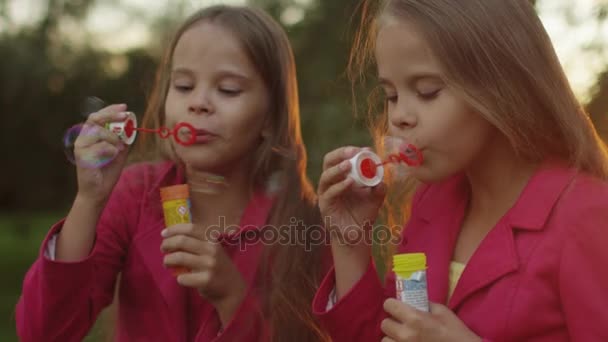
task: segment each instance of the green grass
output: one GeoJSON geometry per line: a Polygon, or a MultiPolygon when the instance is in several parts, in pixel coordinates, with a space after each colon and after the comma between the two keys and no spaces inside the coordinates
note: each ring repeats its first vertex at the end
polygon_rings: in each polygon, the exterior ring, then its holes
{"type": "MultiPolygon", "coordinates": [[[[50,213],[22,213],[20,214],[0,214],[0,261],[0,272],[4,279],[0,284],[0,341],[5,342],[18,341],[16,334],[15,321],[15,306],[21,292],[22,282],[26,272],[38,256],[41,243],[52,224],[60,219],[62,214],[50,213]]],[[[99,342],[103,340],[104,333],[100,327],[101,323],[96,326],[85,341],[90,342],[99,342]]]]}

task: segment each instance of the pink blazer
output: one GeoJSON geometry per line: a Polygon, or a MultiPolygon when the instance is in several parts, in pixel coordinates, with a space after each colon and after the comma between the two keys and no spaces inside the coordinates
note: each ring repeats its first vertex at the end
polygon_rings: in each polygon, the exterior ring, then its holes
{"type": "MultiPolygon", "coordinates": [[[[451,298],[447,304],[470,329],[487,341],[608,341],[608,184],[554,163],[545,163],[530,180],[516,203],[487,235],[469,261],[451,298]]],[[[412,216],[405,230],[397,252],[424,252],[427,256],[428,293],[431,301],[446,304],[448,294],[448,271],[469,194],[462,175],[441,183],[423,187],[415,196],[412,216]]],[[[328,296],[336,283],[333,270],[326,276],[314,300],[313,309],[335,341],[379,341],[382,337],[380,323],[386,316],[381,306],[386,298],[395,296],[394,274],[389,271],[384,288],[378,279],[374,268],[372,265],[351,291],[341,298],[334,307],[326,311],[328,296]]]]}
{"type": "MultiPolygon", "coordinates": [[[[44,256],[48,238],[60,230],[63,222],[54,225],[42,246],[40,255],[25,277],[22,295],[17,306],[16,315],[18,335],[22,341],[81,341],[94,323],[99,312],[112,302],[117,274],[122,271],[119,295],[119,325],[117,331],[117,341],[237,341],[258,341],[264,333],[264,324],[256,298],[254,287],[250,286],[249,292],[229,325],[220,333],[221,324],[213,306],[204,302],[201,314],[201,322],[188,323],[188,306],[189,290],[179,285],[169,271],[163,267],[160,232],[164,226],[159,187],[184,183],[183,172],[172,163],[166,162],[158,164],[139,164],[124,171],[105,209],[97,229],[95,246],[90,256],[81,261],[70,263],[53,261],[44,256]],[[188,331],[193,331],[194,336],[187,337],[188,331]]],[[[233,244],[224,248],[248,282],[252,284],[262,249],[261,243],[252,239],[249,231],[246,236],[249,243],[243,252],[233,244]]],[[[235,241],[247,231],[256,230],[266,222],[272,203],[270,198],[257,194],[250,202],[242,216],[240,231],[224,237],[235,241]]]]}

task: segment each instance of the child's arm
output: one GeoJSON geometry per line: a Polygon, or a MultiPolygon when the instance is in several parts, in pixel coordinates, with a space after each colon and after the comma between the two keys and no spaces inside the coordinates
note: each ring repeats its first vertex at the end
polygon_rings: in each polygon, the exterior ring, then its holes
{"type": "Polygon", "coordinates": [[[90,115],[84,125],[74,144],[74,153],[77,169],[78,194],[58,236],[56,247],[56,260],[72,262],[81,260],[91,253],[95,237],[95,230],[104,207],[124,167],[128,151],[117,135],[104,128],[107,123],[124,120],[126,116],[124,112],[126,105],[112,105],[90,115]],[[105,159],[113,160],[106,165],[102,164],[105,159]]]}
{"type": "Polygon", "coordinates": [[[336,287],[336,278],[333,270],[325,277],[313,301],[313,313],[318,316],[321,323],[331,336],[333,341],[380,341],[383,336],[379,325],[387,315],[383,309],[383,303],[389,296],[384,290],[372,262],[369,262],[366,270],[362,277],[353,285],[349,292],[343,294],[341,298],[334,303],[331,303],[331,296],[336,287]]]}
{"type": "Polygon", "coordinates": [[[53,226],[41,248],[40,255],[26,275],[21,296],[16,309],[17,331],[21,341],[81,341],[94,323],[99,312],[112,302],[117,273],[122,269],[122,260],[129,242],[123,210],[129,210],[119,185],[113,194],[97,227],[93,252],[78,261],[65,261],[53,260],[45,255],[48,240],[62,230],[64,220],[53,226]]]}
{"type": "Polygon", "coordinates": [[[382,305],[386,297],[371,260],[371,242],[365,235],[370,233],[384,198],[384,186],[380,185],[373,188],[363,187],[353,184],[353,179],[348,176],[351,166],[349,160],[362,149],[351,147],[344,147],[331,152],[325,156],[322,174],[319,183],[319,206],[327,229],[330,235],[334,269],[326,276],[313,302],[313,311],[335,341],[370,340],[377,341],[381,339],[379,324],[385,315],[382,305]],[[336,294],[337,303],[331,309],[327,310],[330,294],[336,294]]]}
{"type": "Polygon", "coordinates": [[[365,237],[369,234],[385,195],[383,184],[373,188],[356,186],[348,175],[351,168],[350,159],[362,149],[354,147],[343,147],[328,153],[325,157],[323,165],[324,170],[320,178],[318,191],[319,199],[319,205],[323,220],[330,235],[333,260],[335,271],[336,292],[338,299],[348,292],[365,273],[368,268],[370,258],[371,246],[370,240],[365,237]]]}
{"type": "MultiPolygon", "coordinates": [[[[128,245],[126,214],[132,198],[128,196],[127,180],[114,189],[126,160],[127,151],[117,137],[103,127],[106,122],[124,119],[122,111],[127,108],[123,105],[114,105],[90,115],[75,143],[75,154],[77,162],[78,194],[66,219],[53,227],[44,242],[39,257],[26,275],[23,286],[23,292],[16,309],[17,331],[22,341],[79,341],[85,336],[101,310],[110,303],[113,297],[116,277],[122,266],[122,258],[128,245]],[[102,167],[88,168],[81,162],[114,157],[112,162],[102,167]],[[52,238],[55,243],[54,255],[47,255],[48,241],[52,238]]],[[[130,218],[136,212],[131,208],[130,218]]]]}

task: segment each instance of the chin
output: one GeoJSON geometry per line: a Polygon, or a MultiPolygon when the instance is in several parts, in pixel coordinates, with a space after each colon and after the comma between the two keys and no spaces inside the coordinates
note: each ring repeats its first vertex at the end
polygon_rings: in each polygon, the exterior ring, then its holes
{"type": "Polygon", "coordinates": [[[421,182],[425,184],[431,184],[440,182],[450,177],[450,174],[447,174],[438,170],[432,169],[427,166],[423,165],[417,168],[411,172],[411,176],[421,182]]]}
{"type": "Polygon", "coordinates": [[[218,173],[222,168],[223,163],[219,160],[195,158],[181,158],[181,161],[189,168],[197,171],[201,171],[213,173],[218,173]]]}
{"type": "Polygon", "coordinates": [[[216,168],[221,162],[216,154],[207,153],[199,151],[192,151],[176,150],[177,158],[184,164],[191,168],[198,170],[211,170],[216,168]]]}

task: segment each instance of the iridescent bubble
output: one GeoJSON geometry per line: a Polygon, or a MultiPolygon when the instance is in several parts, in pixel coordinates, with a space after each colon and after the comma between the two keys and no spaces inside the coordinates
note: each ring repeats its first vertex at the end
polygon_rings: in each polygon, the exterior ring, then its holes
{"type": "Polygon", "coordinates": [[[75,164],[74,145],[76,140],[80,134],[83,126],[83,124],[78,124],[69,128],[65,133],[63,139],[63,146],[66,157],[71,163],[75,164]]]}
{"type": "Polygon", "coordinates": [[[79,136],[85,134],[96,135],[96,129],[86,129],[84,124],[78,124],[69,128],[65,133],[63,139],[63,146],[66,157],[72,164],[85,168],[100,168],[110,163],[114,158],[102,154],[97,150],[90,150],[80,155],[77,161],[74,150],[76,141],[79,136]]]}
{"type": "Polygon", "coordinates": [[[194,169],[194,168],[189,165],[185,165],[188,170],[188,183],[190,187],[190,192],[195,192],[209,194],[218,194],[224,191],[228,187],[228,183],[225,177],[215,174],[194,169]]]}
{"type": "Polygon", "coordinates": [[[393,136],[385,136],[380,143],[381,143],[382,160],[391,160],[390,166],[388,169],[395,179],[403,179],[409,175],[412,167],[416,167],[424,161],[421,153],[414,145],[402,138],[393,136]]]}
{"type": "Polygon", "coordinates": [[[83,102],[82,107],[81,113],[83,117],[87,117],[92,113],[96,112],[102,109],[107,106],[105,102],[101,99],[97,97],[93,96],[87,96],[83,102]]]}
{"type": "Polygon", "coordinates": [[[382,141],[383,151],[386,156],[393,154],[397,154],[404,151],[408,144],[403,138],[392,136],[385,136],[382,141]]]}

